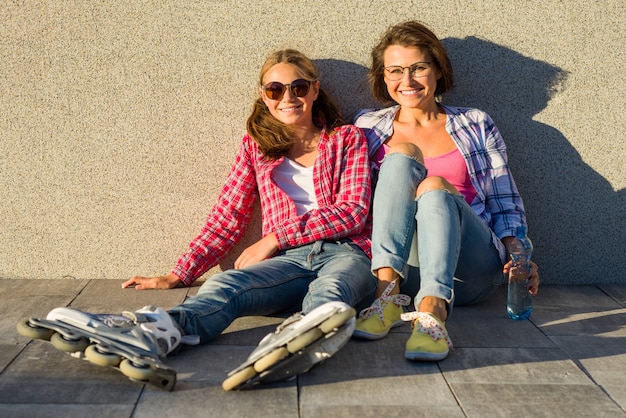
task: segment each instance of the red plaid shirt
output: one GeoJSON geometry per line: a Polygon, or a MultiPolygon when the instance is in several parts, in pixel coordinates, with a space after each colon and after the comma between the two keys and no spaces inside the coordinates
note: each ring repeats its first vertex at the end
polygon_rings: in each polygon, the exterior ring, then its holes
{"type": "Polygon", "coordinates": [[[262,215],[262,231],[264,236],[271,232],[275,233],[281,249],[293,248],[321,240],[348,238],[371,256],[371,218],[369,214],[371,195],[367,142],[361,130],[353,125],[344,125],[329,134],[324,126],[320,137],[313,175],[318,207],[298,217],[293,200],[272,181],[272,172],[284,159],[270,160],[263,157],[256,144],[248,134],[244,136],[234,164],[201,232],[190,244],[188,251],[181,256],[172,272],[185,284],[189,285],[209,269],[217,265],[243,235],[247,224],[251,217],[256,196],[260,196],[262,215]]]}

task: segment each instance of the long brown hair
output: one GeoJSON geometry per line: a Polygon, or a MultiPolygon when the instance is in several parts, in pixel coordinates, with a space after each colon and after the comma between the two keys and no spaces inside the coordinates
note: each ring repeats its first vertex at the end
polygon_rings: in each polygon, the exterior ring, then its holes
{"type": "Polygon", "coordinates": [[[416,47],[429,54],[442,75],[437,81],[435,95],[439,96],[451,89],[453,85],[453,71],[450,59],[444,46],[434,33],[421,23],[414,21],[408,21],[391,27],[384,33],[379,42],[371,51],[372,63],[367,78],[373,98],[384,105],[394,102],[388,92],[384,79],[384,52],[389,46],[396,45],[407,47],[416,47]]]}
{"type": "MultiPolygon", "coordinates": [[[[293,130],[287,125],[274,118],[260,96],[254,103],[251,113],[246,122],[247,132],[259,146],[259,150],[268,158],[275,159],[285,155],[293,144],[294,140],[293,130]]],[[[318,80],[317,70],[309,58],[300,52],[292,49],[285,49],[273,53],[267,58],[260,71],[260,85],[262,85],[264,76],[269,69],[278,63],[285,63],[294,66],[303,78],[310,80],[318,80]]],[[[320,120],[330,129],[346,124],[338,108],[330,96],[320,87],[318,97],[313,104],[312,110],[313,118],[320,120]]]]}

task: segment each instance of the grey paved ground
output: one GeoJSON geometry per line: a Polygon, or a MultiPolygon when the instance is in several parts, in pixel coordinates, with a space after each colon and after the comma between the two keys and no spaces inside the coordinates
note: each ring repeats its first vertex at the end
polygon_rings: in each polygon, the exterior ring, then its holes
{"type": "Polygon", "coordinates": [[[505,294],[503,288],[483,304],[472,307],[457,307],[447,325],[456,348],[446,360],[438,363],[416,363],[403,360],[403,347],[411,329],[408,325],[398,328],[384,340],[374,342],[352,341],[334,357],[294,381],[262,386],[250,391],[224,392],[220,386],[228,371],[242,362],[264,334],[271,331],[281,318],[252,317],[239,319],[213,344],[194,348],[166,360],[179,374],[175,392],[166,392],[129,381],[117,371],[78,360],[56,350],[50,344],[24,339],[15,330],[16,321],[25,316],[43,316],[54,307],[69,306],[96,312],[116,312],[136,309],[148,304],[170,307],[182,301],[198,288],[142,292],[121,289],[116,280],[73,280],[39,281],[0,280],[0,417],[393,417],[486,417],[490,416],[595,417],[626,417],[626,285],[542,287],[530,321],[510,321],[504,312],[505,294]]]}

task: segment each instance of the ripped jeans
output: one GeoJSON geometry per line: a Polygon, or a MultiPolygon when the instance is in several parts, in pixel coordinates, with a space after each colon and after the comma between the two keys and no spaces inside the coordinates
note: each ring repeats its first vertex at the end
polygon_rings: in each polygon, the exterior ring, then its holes
{"type": "Polygon", "coordinates": [[[284,312],[293,312],[301,310],[306,313],[327,302],[340,301],[356,307],[361,301],[369,305],[373,299],[376,286],[376,278],[371,274],[369,257],[357,246],[346,239],[339,241],[319,241],[296,248],[281,251],[276,256],[241,269],[232,269],[216,274],[205,281],[196,295],[168,311],[186,335],[199,335],[201,344],[214,339],[238,317],[254,315],[269,315],[284,312]]]}
{"type": "Polygon", "coordinates": [[[372,272],[384,267],[391,267],[400,275],[403,291],[414,297],[416,310],[424,296],[433,296],[447,301],[449,313],[455,303],[459,305],[477,303],[487,297],[498,284],[502,283],[502,263],[497,249],[493,244],[490,229],[473,211],[461,195],[456,195],[443,190],[433,190],[425,192],[416,200],[415,196],[418,185],[425,177],[426,170],[422,164],[411,157],[401,153],[391,153],[386,156],[381,167],[375,191],[373,207],[372,272]]]}

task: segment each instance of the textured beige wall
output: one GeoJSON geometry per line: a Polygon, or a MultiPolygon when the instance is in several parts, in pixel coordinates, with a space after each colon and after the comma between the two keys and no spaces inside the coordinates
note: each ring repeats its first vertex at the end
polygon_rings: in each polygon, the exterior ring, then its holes
{"type": "MultiPolygon", "coordinates": [[[[426,22],[447,43],[457,74],[458,88],[443,102],[479,107],[491,114],[506,138],[515,175],[525,200],[537,257],[545,283],[604,283],[626,281],[625,187],[626,27],[625,1],[449,1],[445,0],[383,1],[145,1],[79,1],[2,1],[0,16],[0,278],[100,278],[123,279],[135,274],[151,275],[167,272],[200,228],[235,154],[254,95],[259,65],[270,51],[288,46],[300,49],[318,62],[324,84],[331,89],[347,115],[372,104],[361,82],[372,46],[388,25],[411,18],[426,22]]],[[[250,228],[247,243],[259,232],[258,221],[250,228]]]]}

